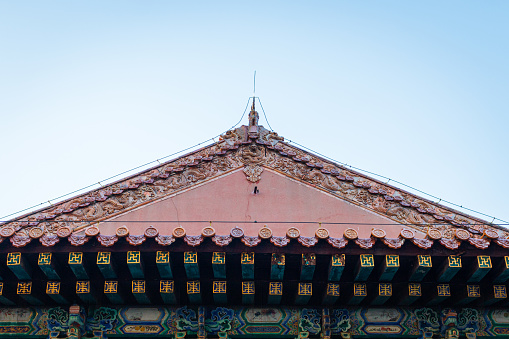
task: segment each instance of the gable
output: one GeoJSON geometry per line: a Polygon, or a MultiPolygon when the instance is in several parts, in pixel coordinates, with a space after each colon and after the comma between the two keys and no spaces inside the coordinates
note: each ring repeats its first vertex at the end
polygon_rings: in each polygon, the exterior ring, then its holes
{"type": "Polygon", "coordinates": [[[180,226],[184,227],[188,234],[201,234],[203,228],[209,226],[210,220],[217,234],[229,234],[232,227],[240,226],[248,236],[256,236],[260,228],[266,224],[272,229],[274,236],[284,236],[290,227],[299,228],[301,236],[312,237],[321,222],[323,227],[327,227],[332,237],[341,237],[347,228],[355,228],[361,238],[369,238],[373,228],[385,228],[388,238],[397,238],[403,227],[395,221],[374,212],[341,199],[306,183],[289,178],[270,169],[266,169],[261,173],[260,180],[254,183],[247,180],[242,168],[214,180],[195,186],[188,190],[170,196],[113,218],[100,224],[101,234],[113,235],[119,225],[127,225],[131,234],[142,234],[151,225],[157,228],[160,234],[170,235],[175,227],[180,226]]]}

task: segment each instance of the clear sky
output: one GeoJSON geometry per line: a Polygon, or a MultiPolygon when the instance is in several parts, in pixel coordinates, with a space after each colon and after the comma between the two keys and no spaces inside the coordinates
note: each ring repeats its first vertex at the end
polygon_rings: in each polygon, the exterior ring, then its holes
{"type": "MultiPolygon", "coordinates": [[[[194,1],[0,1],[0,172],[2,176],[1,217],[97,182],[121,172],[202,142],[228,129],[238,121],[253,90],[253,71],[257,71],[256,95],[260,98],[272,128],[279,134],[337,160],[396,180],[445,199],[509,222],[508,173],[509,1],[194,1]]],[[[261,123],[267,125],[260,109],[261,123]]]]}

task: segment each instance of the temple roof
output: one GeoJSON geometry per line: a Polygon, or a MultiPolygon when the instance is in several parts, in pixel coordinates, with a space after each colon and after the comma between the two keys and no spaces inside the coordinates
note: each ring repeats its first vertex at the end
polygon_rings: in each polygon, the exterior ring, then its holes
{"type": "MultiPolygon", "coordinates": [[[[73,245],[82,245],[95,236],[103,246],[110,246],[123,236],[132,245],[138,245],[153,236],[159,244],[168,245],[181,237],[189,246],[197,246],[208,236],[219,246],[226,246],[235,238],[240,238],[246,246],[255,246],[265,239],[269,239],[275,246],[285,246],[291,241],[297,241],[304,247],[315,246],[320,240],[327,241],[332,247],[342,248],[351,240],[362,248],[370,248],[377,241],[381,241],[391,248],[400,248],[406,240],[424,249],[430,248],[435,241],[450,249],[456,249],[463,241],[481,249],[487,248],[492,242],[509,249],[509,233],[503,228],[415,195],[322,158],[285,142],[284,138],[258,124],[258,115],[253,106],[249,118],[249,125],[229,130],[216,143],[95,190],[74,197],[49,207],[16,218],[0,226],[1,240],[9,239],[13,246],[21,247],[38,238],[43,246],[52,246],[65,237],[73,245]],[[215,204],[219,206],[222,193],[224,197],[232,196],[232,192],[219,193],[215,198],[211,192],[221,191],[221,187],[238,187],[240,180],[245,180],[254,195],[264,180],[272,180],[271,184],[281,188],[287,182],[292,182],[299,194],[287,199],[313,197],[333,209],[337,207],[346,210],[345,215],[359,215],[361,223],[351,218],[322,217],[316,210],[289,220],[270,220],[259,211],[262,219],[251,220],[241,213],[227,215],[221,220],[213,213],[215,204]],[[207,194],[210,214],[196,221],[170,217],[174,220],[149,220],[145,212],[157,204],[162,208],[169,208],[163,201],[180,195],[195,199],[201,193],[190,194],[193,190],[207,194]],[[313,219],[303,220],[306,216],[313,219]]],[[[268,206],[278,205],[277,200],[264,202],[268,206]]],[[[287,208],[286,218],[291,219],[291,208],[287,208]]],[[[233,206],[236,200],[229,202],[233,206]]]]}

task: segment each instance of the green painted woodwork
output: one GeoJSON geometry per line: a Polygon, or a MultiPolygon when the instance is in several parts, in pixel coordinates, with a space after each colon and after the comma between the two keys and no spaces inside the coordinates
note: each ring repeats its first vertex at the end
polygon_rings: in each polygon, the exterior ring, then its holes
{"type": "Polygon", "coordinates": [[[245,279],[254,279],[254,263],[255,253],[253,252],[244,252],[242,253],[241,254],[241,262],[242,278],[245,279]]]}
{"type": "Polygon", "coordinates": [[[358,261],[355,272],[355,276],[354,280],[357,281],[366,281],[371,273],[374,267],[374,256],[370,254],[361,254],[358,261]]]}
{"type": "Polygon", "coordinates": [[[408,283],[408,288],[405,294],[405,297],[401,300],[399,302],[400,305],[410,305],[421,297],[422,297],[422,287],[420,283],[408,283]]]}
{"type": "Polygon", "coordinates": [[[449,282],[459,271],[462,267],[461,257],[452,255],[447,257],[441,267],[439,272],[437,281],[440,282],[449,282]]]}
{"type": "Polygon", "coordinates": [[[348,303],[348,304],[353,305],[358,305],[367,295],[367,285],[364,283],[354,283],[353,288],[353,294],[348,303]]]}
{"type": "Polygon", "coordinates": [[[227,281],[223,280],[225,281],[213,281],[213,287],[212,285],[214,303],[218,304],[225,304],[227,301],[227,281]]]}
{"type": "Polygon", "coordinates": [[[6,263],[8,268],[15,274],[18,279],[23,280],[30,280],[32,271],[31,268],[26,261],[23,254],[20,252],[7,253],[7,261],[6,263]]]}
{"type": "Polygon", "coordinates": [[[301,255],[301,270],[300,279],[303,280],[312,280],[315,271],[316,263],[316,255],[313,253],[306,253],[301,255]]]}
{"type": "Polygon", "coordinates": [[[46,294],[56,302],[60,304],[70,304],[70,303],[66,298],[62,296],[61,291],[61,282],[57,281],[48,281],[46,284],[46,294]]]}
{"type": "Polygon", "coordinates": [[[345,267],[345,254],[334,254],[331,258],[331,263],[330,261],[329,267],[328,280],[331,281],[338,281],[340,280],[343,273],[343,271],[345,267]]]}
{"type": "Polygon", "coordinates": [[[451,297],[451,292],[450,285],[448,284],[438,284],[435,289],[433,293],[433,297],[428,303],[428,305],[437,305],[449,298],[451,297]]]}
{"type": "Polygon", "coordinates": [[[476,256],[476,260],[474,260],[473,266],[471,270],[471,275],[469,279],[468,278],[468,282],[479,282],[492,268],[492,266],[491,257],[486,255],[476,256]]]}
{"type": "Polygon", "coordinates": [[[255,282],[253,281],[243,281],[242,284],[242,303],[245,304],[253,304],[255,299],[255,282]]]}
{"type": "Polygon", "coordinates": [[[168,280],[161,280],[159,286],[159,291],[164,303],[169,304],[176,304],[175,289],[174,281],[168,280]]]}
{"type": "Polygon", "coordinates": [[[108,280],[104,282],[104,294],[112,304],[122,304],[124,301],[121,295],[119,290],[118,281],[114,280],[108,280]]]}
{"type": "Polygon", "coordinates": [[[226,277],[226,254],[223,252],[213,252],[212,255],[212,265],[214,278],[219,279],[225,279],[226,277]]]}
{"type": "Polygon", "coordinates": [[[269,287],[268,304],[272,305],[279,304],[281,301],[282,296],[283,292],[283,282],[269,282],[269,287]]]}
{"type": "Polygon", "coordinates": [[[285,255],[280,253],[273,253],[271,257],[271,279],[274,280],[283,280],[285,267],[285,255]]]}
{"type": "Polygon", "coordinates": [[[89,276],[85,268],[85,261],[82,252],[70,252],[69,255],[68,262],[69,266],[75,275],[77,279],[89,279],[89,276]]]}
{"type": "Polygon", "coordinates": [[[200,281],[189,281],[186,283],[187,287],[187,293],[190,303],[194,304],[198,304],[201,303],[202,298],[201,297],[201,285],[200,281]]]}
{"type": "Polygon", "coordinates": [[[312,295],[312,290],[313,284],[310,282],[299,282],[298,284],[297,295],[295,299],[295,304],[298,305],[302,305],[307,304],[312,295]]]}
{"type": "Polygon", "coordinates": [[[98,252],[97,254],[96,263],[101,273],[105,279],[115,279],[117,278],[116,269],[115,269],[113,261],[111,257],[111,252],[98,252]]]}
{"type": "Polygon", "coordinates": [[[127,253],[127,257],[126,262],[132,277],[135,279],[143,279],[144,277],[144,271],[142,258],[141,253],[140,251],[128,251],[127,253]]]}
{"type": "Polygon", "coordinates": [[[166,251],[157,251],[156,256],[156,263],[159,273],[160,277],[164,279],[171,279],[173,278],[172,267],[171,269],[170,258],[171,260],[170,252],[166,251]]]}
{"type": "Polygon", "coordinates": [[[410,276],[409,281],[412,282],[421,282],[431,269],[432,267],[432,259],[430,255],[418,255],[415,262],[414,267],[410,276]]]}
{"type": "Polygon", "coordinates": [[[192,279],[199,279],[200,275],[198,263],[198,256],[196,252],[184,252],[184,267],[186,272],[187,278],[192,279]]]}
{"type": "Polygon", "coordinates": [[[88,280],[80,280],[76,282],[76,294],[78,298],[82,300],[85,304],[97,304],[97,301],[94,296],[92,292],[91,282],[88,280]]]}
{"type": "Polygon", "coordinates": [[[338,299],[340,295],[340,284],[338,283],[328,283],[327,285],[327,289],[322,303],[325,305],[331,305],[335,303],[338,299]]]}
{"type": "Polygon", "coordinates": [[[386,254],[383,268],[379,281],[387,282],[392,280],[394,276],[398,270],[400,266],[399,255],[387,255],[386,254]]]}
{"type": "Polygon", "coordinates": [[[61,279],[56,270],[54,261],[52,259],[52,253],[50,252],[41,252],[43,253],[39,253],[38,260],[38,266],[48,279],[57,280],[61,279]]]}
{"type": "Polygon", "coordinates": [[[147,294],[147,290],[146,281],[144,280],[133,280],[131,284],[131,290],[134,297],[137,301],[138,303],[143,304],[150,304],[151,302],[147,294]]]}
{"type": "Polygon", "coordinates": [[[379,306],[384,304],[392,295],[392,284],[390,283],[379,283],[378,286],[378,294],[376,298],[372,301],[372,305],[379,306]]]}

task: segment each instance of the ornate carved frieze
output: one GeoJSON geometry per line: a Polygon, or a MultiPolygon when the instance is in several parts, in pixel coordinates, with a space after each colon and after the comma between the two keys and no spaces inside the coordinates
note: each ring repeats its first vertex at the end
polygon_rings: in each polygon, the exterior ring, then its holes
{"type": "MultiPolygon", "coordinates": [[[[251,183],[261,180],[264,168],[269,168],[293,178],[309,183],[340,198],[377,213],[397,222],[426,233],[431,225],[436,225],[433,229],[434,233],[440,232],[441,238],[466,240],[466,234],[471,237],[467,240],[474,246],[481,248],[489,247],[489,241],[480,238],[503,239],[509,238],[509,233],[472,217],[457,212],[369,178],[359,173],[330,162],[283,142],[283,138],[259,125],[256,138],[249,134],[247,126],[242,126],[224,134],[219,142],[188,155],[164,164],[155,169],[140,173],[136,176],[68,200],[41,211],[35,212],[7,223],[0,227],[0,236],[11,238],[11,243],[15,246],[24,246],[33,238],[39,238],[46,234],[72,238],[71,243],[77,244],[85,240],[67,233],[107,219],[192,186],[236,169],[242,169],[251,183]],[[22,231],[29,228],[34,231],[30,233],[22,231]],[[464,232],[456,232],[460,228],[464,232]]],[[[98,236],[99,242],[112,245],[117,239],[98,236]]],[[[412,239],[420,248],[430,248],[429,243],[412,239]]],[[[361,240],[359,246],[369,246],[368,240],[361,240]]],[[[256,240],[245,240],[251,246],[256,240]]],[[[86,233],[89,237],[98,235],[86,233]]],[[[450,246],[450,241],[444,241],[450,246]]]]}

